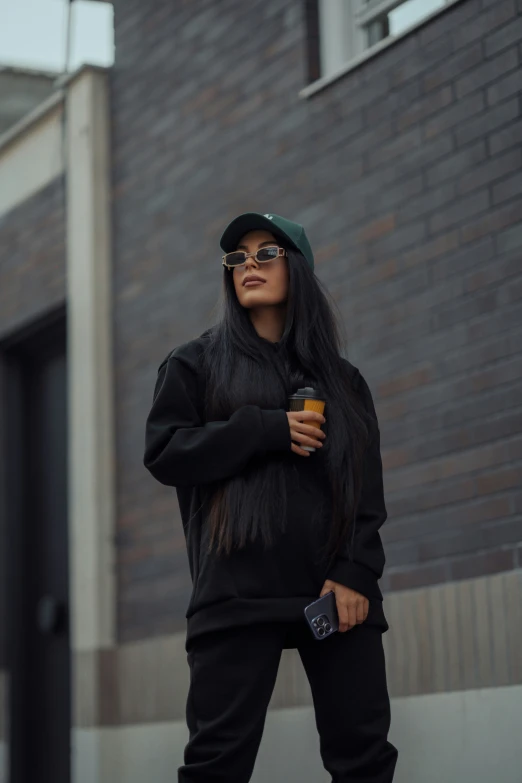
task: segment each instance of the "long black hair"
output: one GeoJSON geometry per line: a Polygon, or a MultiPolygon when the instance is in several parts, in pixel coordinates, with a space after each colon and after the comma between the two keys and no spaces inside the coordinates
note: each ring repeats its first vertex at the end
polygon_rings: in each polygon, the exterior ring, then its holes
{"type": "MultiPolygon", "coordinates": [[[[288,410],[288,396],[301,386],[318,384],[325,396],[327,421],[323,426],[326,436],[321,452],[329,484],[332,513],[330,532],[326,547],[332,559],[353,533],[353,520],[361,486],[362,458],[369,436],[365,410],[351,386],[348,367],[341,357],[340,319],[335,316],[336,305],[299,251],[286,246],[289,276],[285,326],[277,351],[268,341],[258,335],[250,319],[248,309],[241,305],[236,295],[232,271],[224,267],[222,316],[212,329],[202,356],[207,379],[205,406],[207,420],[226,420],[242,405],[255,404],[263,408],[288,410]]],[[[208,523],[210,530],[209,550],[217,543],[217,551],[228,552],[260,537],[267,548],[273,543],[274,524],[284,525],[287,498],[285,472],[292,468],[294,461],[311,459],[290,452],[291,460],[286,453],[275,453],[269,458],[253,458],[238,475],[202,488],[204,501],[210,504],[208,523]]]]}

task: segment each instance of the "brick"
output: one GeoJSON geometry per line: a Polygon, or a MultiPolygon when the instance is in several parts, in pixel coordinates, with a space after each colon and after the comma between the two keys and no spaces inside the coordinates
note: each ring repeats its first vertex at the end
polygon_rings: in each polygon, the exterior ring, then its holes
{"type": "Polygon", "coordinates": [[[417,545],[411,541],[402,541],[389,544],[386,549],[387,553],[387,561],[388,567],[396,568],[398,566],[410,566],[417,561],[417,545]]]}
{"type": "MultiPolygon", "coordinates": [[[[421,173],[415,176],[406,178],[401,178],[397,184],[389,186],[367,197],[366,209],[369,215],[380,214],[389,209],[396,208],[403,204],[410,204],[415,203],[413,198],[419,195],[423,190],[423,179],[421,173]]],[[[408,173],[398,166],[394,168],[402,174],[408,173]]]]}
{"type": "Polygon", "coordinates": [[[425,220],[420,220],[412,222],[385,235],[368,248],[368,256],[370,261],[374,261],[390,254],[397,254],[402,252],[413,245],[416,245],[423,240],[426,234],[425,220]]]}
{"type": "Polygon", "coordinates": [[[421,91],[421,86],[419,81],[415,81],[395,90],[391,91],[379,100],[366,107],[365,112],[365,121],[370,127],[388,118],[393,114],[400,116],[407,111],[414,101],[419,98],[421,91]]]}
{"type": "Polygon", "coordinates": [[[423,47],[435,38],[441,35],[448,35],[448,31],[452,31],[461,27],[468,27],[470,22],[474,23],[481,10],[480,0],[466,0],[466,2],[457,3],[446,10],[443,17],[435,18],[427,25],[421,28],[419,32],[419,42],[421,47],[423,47]]]}
{"type": "Polygon", "coordinates": [[[503,52],[494,58],[486,61],[457,81],[455,86],[457,97],[460,99],[472,92],[491,83],[508,71],[515,69],[518,65],[518,54],[516,48],[515,47],[503,52]]]}
{"type": "Polygon", "coordinates": [[[441,235],[432,240],[425,243],[404,255],[402,261],[407,268],[414,265],[428,262],[455,249],[459,246],[459,233],[456,229],[441,235]]]}
{"type": "MultiPolygon", "coordinates": [[[[477,555],[480,564],[484,553],[479,554],[477,550],[485,550],[489,548],[498,549],[500,543],[506,547],[508,552],[512,549],[508,545],[520,542],[522,537],[520,517],[493,524],[460,530],[454,530],[436,534],[420,540],[417,545],[418,562],[435,560],[445,556],[462,555],[467,552],[475,568],[477,555]]],[[[469,567],[469,560],[457,558],[450,567],[455,563],[457,568],[469,567]]],[[[510,562],[509,555],[506,561],[510,562]]]]}
{"type": "MultiPolygon", "coordinates": [[[[486,495],[505,490],[522,486],[522,466],[506,466],[499,470],[495,471],[491,471],[478,477],[476,481],[476,488],[477,494],[486,495]]],[[[522,528],[518,530],[522,541],[522,528]]]]}
{"type": "Polygon", "coordinates": [[[494,335],[503,333],[507,329],[516,329],[522,324],[522,311],[518,304],[515,308],[509,308],[505,307],[502,313],[498,311],[493,313],[487,318],[480,318],[469,324],[467,328],[468,332],[468,341],[471,345],[478,340],[486,339],[494,335]]]}
{"type": "Polygon", "coordinates": [[[426,384],[432,379],[432,373],[429,367],[425,366],[423,367],[418,367],[405,373],[389,378],[378,386],[378,392],[380,397],[384,397],[397,394],[406,390],[413,389],[426,384]]]}
{"type": "Polygon", "coordinates": [[[390,71],[390,84],[394,89],[406,82],[410,81],[430,68],[432,64],[450,55],[452,50],[450,38],[446,37],[433,42],[424,48],[421,53],[418,49],[408,57],[403,58],[401,62],[390,71]]]}
{"type": "MultiPolygon", "coordinates": [[[[363,111],[358,111],[336,123],[327,139],[324,139],[324,147],[322,144],[322,149],[326,155],[330,147],[338,147],[345,144],[350,139],[354,137],[359,137],[364,128],[363,111]]],[[[302,117],[296,112],[293,116],[295,123],[295,117],[299,118],[299,122],[293,127],[289,126],[280,128],[283,133],[286,130],[294,134],[298,132],[298,124],[302,126],[302,117]]],[[[288,115],[288,119],[292,118],[292,115],[288,115]]]]}
{"type": "MultiPolygon", "coordinates": [[[[522,492],[519,485],[518,491],[512,495],[512,508],[513,512],[520,516],[522,512],[522,492]]],[[[522,528],[518,528],[518,536],[517,540],[522,542],[522,528]]]]}
{"type": "Polygon", "coordinates": [[[492,187],[492,200],[495,205],[514,198],[519,197],[522,193],[522,171],[518,170],[511,176],[505,178],[492,187]]]}
{"type": "MultiPolygon", "coordinates": [[[[444,483],[444,493],[441,492],[441,485],[437,482],[421,489],[414,497],[411,492],[401,494],[398,499],[395,494],[388,502],[389,513],[391,518],[396,518],[400,515],[405,515],[438,508],[450,503],[455,503],[470,500],[475,497],[475,482],[473,478],[465,477],[464,479],[444,483]]],[[[423,420],[428,432],[434,416],[426,416],[423,420]]]]}
{"type": "Polygon", "coordinates": [[[379,218],[373,221],[366,226],[359,233],[359,241],[366,242],[373,241],[395,229],[395,217],[392,213],[381,218],[379,218]]]}
{"type": "MultiPolygon", "coordinates": [[[[484,163],[472,169],[458,180],[457,189],[458,193],[461,194],[477,189],[487,184],[493,183],[510,173],[517,170],[522,164],[522,149],[514,149],[493,158],[488,158],[484,163]]],[[[492,190],[494,195],[496,185],[492,190]]]]}
{"type": "Polygon", "coordinates": [[[503,253],[509,253],[522,247],[522,225],[516,225],[498,234],[496,238],[496,241],[498,252],[503,253]]]}
{"type": "MultiPolygon", "coordinates": [[[[482,530],[482,538],[484,542],[484,548],[496,548],[500,545],[504,546],[512,544],[516,544],[521,545],[522,539],[521,531],[522,519],[521,515],[515,515],[505,521],[486,526],[482,530]]],[[[514,549],[518,549],[515,545],[514,549]]]]}
{"type": "Polygon", "coordinates": [[[489,212],[487,215],[466,224],[461,228],[461,238],[462,242],[470,242],[480,238],[489,233],[500,231],[505,228],[522,220],[522,202],[511,204],[489,212]]]}
{"type": "Polygon", "coordinates": [[[417,42],[411,36],[407,36],[403,39],[404,47],[397,48],[392,46],[386,50],[386,55],[384,58],[374,57],[368,61],[368,67],[361,72],[361,85],[367,82],[372,83],[379,80],[385,75],[388,79],[390,71],[393,67],[411,56],[415,56],[418,50],[417,42]]]}
{"type": "Polygon", "coordinates": [[[411,175],[425,169],[436,161],[447,156],[455,150],[455,145],[454,138],[452,133],[444,133],[433,139],[426,140],[419,146],[409,152],[408,155],[395,162],[394,167],[399,177],[411,175]]]}
{"type": "Polygon", "coordinates": [[[426,182],[429,187],[437,185],[450,178],[455,177],[476,165],[484,160],[486,156],[486,148],[484,140],[480,140],[471,146],[463,149],[444,159],[427,169],[426,174],[426,182]]]}
{"type": "Polygon", "coordinates": [[[471,194],[467,197],[451,203],[444,209],[432,215],[429,220],[429,231],[431,234],[439,232],[457,224],[470,217],[476,214],[484,212],[489,207],[489,193],[486,189],[471,194]]]}
{"type": "MultiPolygon", "coordinates": [[[[504,257],[497,261],[495,265],[489,264],[482,268],[478,267],[472,273],[465,276],[463,280],[465,292],[475,291],[481,288],[486,288],[494,283],[501,284],[504,278],[511,277],[519,271],[518,264],[512,259],[504,257]]],[[[493,358],[498,358],[496,353],[493,358]]]]}
{"type": "Polygon", "coordinates": [[[522,38],[522,18],[510,19],[508,24],[497,30],[484,39],[485,52],[488,57],[492,57],[499,52],[510,47],[510,46],[519,42],[522,38]]]}
{"type": "Polygon", "coordinates": [[[493,106],[512,96],[517,95],[521,92],[521,77],[520,72],[518,69],[499,79],[499,80],[489,87],[487,89],[487,101],[488,105],[493,106]]]}
{"type": "Polygon", "coordinates": [[[397,129],[401,131],[423,120],[428,116],[438,112],[453,102],[453,93],[451,85],[446,85],[436,92],[412,103],[406,110],[399,115],[397,122],[397,129]]]}
{"type": "Polygon", "coordinates": [[[482,92],[477,92],[470,95],[466,98],[457,102],[447,109],[439,112],[425,124],[425,138],[430,139],[448,129],[452,128],[463,120],[473,117],[482,112],[486,106],[482,92]]]}
{"type": "Polygon", "coordinates": [[[515,566],[513,549],[501,549],[495,551],[470,555],[450,561],[450,568],[451,578],[455,580],[468,579],[488,574],[492,574],[512,570],[515,566]]]}
{"type": "Polygon", "coordinates": [[[418,544],[418,558],[420,562],[438,559],[442,557],[476,551],[480,541],[480,529],[451,531],[437,534],[421,539],[418,544]]]}
{"type": "Polygon", "coordinates": [[[483,60],[482,48],[480,42],[478,42],[467,48],[456,47],[455,55],[449,57],[439,64],[429,69],[425,76],[422,77],[422,86],[424,92],[429,92],[440,87],[449,82],[454,82],[457,75],[465,73],[471,69],[480,65],[483,60]]]}
{"type": "Polygon", "coordinates": [[[419,127],[415,127],[404,133],[400,134],[390,141],[383,144],[379,148],[368,153],[367,158],[368,169],[371,170],[381,166],[408,152],[421,144],[421,133],[419,127]]]}
{"type": "Polygon", "coordinates": [[[459,146],[463,146],[482,137],[486,134],[494,131],[503,126],[505,126],[520,116],[520,111],[518,99],[516,98],[501,104],[479,116],[478,118],[460,125],[455,132],[457,142],[459,146]]]}
{"type": "MultiPolygon", "coordinates": [[[[456,387],[456,391],[460,394],[470,394],[479,393],[497,386],[501,384],[516,381],[522,377],[522,364],[519,357],[515,356],[504,361],[498,363],[491,367],[487,367],[481,368],[471,376],[460,381],[456,387]]],[[[491,303],[495,298],[501,299],[500,295],[495,296],[496,292],[493,290],[483,292],[474,298],[478,301],[482,300],[484,304],[482,310],[491,309],[491,303]]],[[[503,288],[508,290],[512,284],[506,281],[503,288]]]]}
{"type": "MultiPolygon", "coordinates": [[[[499,416],[496,421],[486,420],[482,428],[477,428],[475,423],[469,427],[462,427],[456,439],[457,442],[459,438],[464,439],[467,446],[480,445],[495,438],[509,438],[513,432],[522,427],[522,415],[516,411],[506,411],[499,416]]],[[[508,378],[507,383],[513,382],[513,375],[517,381],[517,369],[513,367],[514,363],[510,362],[512,371],[508,378]]],[[[519,299],[522,298],[520,294],[520,286],[518,286],[519,290],[519,299]]]]}
{"type": "Polygon", "coordinates": [[[491,11],[488,17],[488,23],[491,28],[495,26],[499,27],[517,14],[517,5],[516,0],[500,0],[495,3],[490,3],[491,11]]]}
{"type": "Polygon", "coordinates": [[[36,320],[48,312],[61,307],[65,301],[66,290],[65,245],[65,192],[62,177],[57,179],[6,214],[0,216],[0,339],[24,324],[36,320]]]}
{"type": "Polygon", "coordinates": [[[471,23],[457,27],[452,32],[452,36],[454,45],[457,49],[479,38],[482,38],[489,33],[496,27],[500,26],[516,15],[515,0],[495,0],[495,3],[485,4],[484,9],[484,13],[476,16],[471,23]]]}
{"type": "Polygon", "coordinates": [[[507,127],[490,135],[488,139],[489,155],[495,155],[506,150],[519,145],[522,138],[522,120],[513,123],[507,127]]]}
{"type": "Polygon", "coordinates": [[[369,148],[380,148],[380,146],[393,136],[393,126],[391,121],[383,122],[374,127],[351,138],[345,143],[344,148],[345,152],[350,156],[352,160],[364,155],[369,148]],[[370,145],[367,143],[370,139],[370,145]]]}
{"type": "Polygon", "coordinates": [[[410,199],[398,212],[398,223],[401,224],[432,212],[437,209],[444,207],[454,199],[456,191],[455,182],[449,181],[436,188],[424,189],[423,193],[418,195],[415,199],[410,199]]]}
{"type": "Polygon", "coordinates": [[[448,581],[450,572],[448,562],[438,562],[425,566],[394,571],[387,567],[387,573],[390,591],[407,590],[428,585],[442,583],[448,581]]]}

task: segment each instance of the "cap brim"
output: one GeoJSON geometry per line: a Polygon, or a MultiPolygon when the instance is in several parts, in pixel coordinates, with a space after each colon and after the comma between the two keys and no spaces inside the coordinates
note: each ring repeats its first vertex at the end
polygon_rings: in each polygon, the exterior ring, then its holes
{"type": "Polygon", "coordinates": [[[283,239],[294,246],[293,241],[269,219],[258,213],[244,213],[233,220],[226,228],[220,240],[220,246],[225,253],[231,252],[235,251],[240,240],[248,231],[257,230],[265,230],[270,231],[273,235],[283,239]]]}

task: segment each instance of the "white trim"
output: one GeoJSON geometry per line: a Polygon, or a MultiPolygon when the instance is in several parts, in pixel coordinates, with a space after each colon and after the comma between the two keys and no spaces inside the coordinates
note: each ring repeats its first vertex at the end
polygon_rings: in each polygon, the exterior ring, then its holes
{"type": "MultiPolygon", "coordinates": [[[[83,75],[87,71],[95,73],[106,73],[108,69],[99,66],[87,65],[83,65],[73,72],[69,73],[56,74],[56,78],[54,83],[55,91],[26,115],[0,135],[0,153],[3,153],[5,147],[14,142],[19,141],[21,136],[48,115],[54,111],[57,106],[62,104],[65,98],[65,88],[83,75]]],[[[5,70],[13,71],[26,72],[26,69],[12,69],[10,68],[5,70]]]]}
{"type": "Polygon", "coordinates": [[[321,73],[329,73],[334,70],[336,63],[350,60],[358,54],[358,40],[356,35],[357,27],[354,16],[354,8],[353,3],[342,0],[328,0],[328,4],[320,1],[318,6],[320,34],[320,40],[329,40],[329,46],[320,45],[319,51],[321,62],[321,73]]]}
{"type": "Polygon", "coordinates": [[[0,141],[0,215],[5,214],[23,202],[62,174],[64,169],[62,119],[62,104],[59,99],[47,103],[45,107],[38,115],[12,135],[6,134],[0,141]]]}
{"type": "Polygon", "coordinates": [[[11,143],[19,141],[25,132],[31,130],[33,126],[39,123],[55,112],[57,107],[61,106],[64,98],[64,91],[58,90],[35,107],[32,111],[25,115],[17,122],[0,135],[0,154],[3,154],[5,150],[11,143]]]}
{"type": "Polygon", "coordinates": [[[463,0],[446,0],[446,5],[423,18],[397,35],[388,37],[377,44],[361,52],[351,59],[342,65],[334,72],[318,79],[307,85],[298,92],[298,98],[308,98],[331,84],[341,77],[355,69],[368,60],[376,56],[381,52],[401,40],[415,30],[423,26],[458,3],[463,0]]]}
{"type": "MultiPolygon", "coordinates": [[[[69,86],[84,75],[85,72],[90,72],[94,74],[107,74],[112,66],[108,67],[90,64],[87,63],[70,72],[62,72],[57,78],[55,83],[57,88],[63,88],[69,86]]],[[[97,0],[101,2],[104,0],[97,0]]]]}
{"type": "Polygon", "coordinates": [[[69,85],[67,96],[67,268],[69,403],[69,479],[70,561],[72,615],[71,645],[74,652],[113,646],[115,637],[115,599],[114,546],[115,492],[111,304],[110,166],[108,87],[106,72],[87,70],[69,85]]]}
{"type": "MultiPolygon", "coordinates": [[[[73,666],[78,653],[112,647],[115,641],[115,455],[112,349],[111,291],[110,158],[108,81],[106,72],[87,69],[68,84],[66,103],[67,149],[66,203],[67,207],[67,280],[69,468],[69,539],[73,716],[75,721],[84,697],[73,666]]],[[[95,745],[99,752],[91,757],[90,783],[103,781],[103,750],[95,745]]],[[[92,710],[98,714],[100,657],[95,655],[91,697],[95,703],[92,710]]],[[[83,778],[78,766],[82,762],[73,754],[74,783],[83,778]]]]}

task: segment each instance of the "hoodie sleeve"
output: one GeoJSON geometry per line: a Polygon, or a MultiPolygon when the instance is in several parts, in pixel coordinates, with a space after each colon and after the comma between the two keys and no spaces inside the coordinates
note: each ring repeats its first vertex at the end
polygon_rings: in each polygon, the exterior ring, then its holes
{"type": "Polygon", "coordinates": [[[351,554],[346,552],[336,558],[328,572],[327,578],[344,585],[360,593],[370,599],[382,600],[383,597],[378,582],[382,575],[385,563],[385,555],[379,531],[387,518],[384,495],[382,462],[380,450],[380,431],[371,392],[363,376],[357,371],[358,386],[366,409],[374,420],[373,432],[365,453],[363,464],[362,489],[355,517],[355,528],[353,532],[353,546],[351,554]]]}
{"type": "Polygon", "coordinates": [[[173,486],[204,484],[231,477],[239,472],[253,456],[272,451],[291,449],[290,429],[285,409],[263,409],[255,405],[245,405],[237,409],[227,421],[213,421],[206,423],[202,420],[199,378],[195,367],[183,357],[171,354],[160,366],[155,387],[152,406],[146,422],[144,465],[160,483],[173,486]]]}

